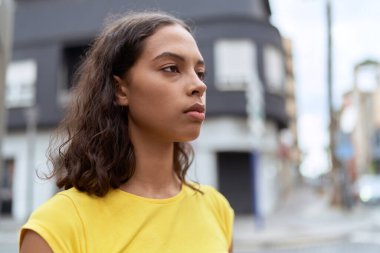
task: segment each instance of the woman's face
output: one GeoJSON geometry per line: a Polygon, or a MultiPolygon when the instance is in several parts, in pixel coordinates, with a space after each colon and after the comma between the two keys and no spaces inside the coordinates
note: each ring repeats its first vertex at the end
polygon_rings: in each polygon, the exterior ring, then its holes
{"type": "Polygon", "coordinates": [[[191,34],[179,25],[168,25],[160,28],[151,36],[144,41],[144,49],[138,60],[128,72],[121,85],[126,97],[118,96],[118,103],[129,107],[129,113],[128,117],[130,133],[132,139],[137,135],[143,136],[166,142],[181,142],[193,140],[199,135],[201,125],[205,117],[205,96],[206,86],[203,81],[205,65],[196,43],[191,34]]]}

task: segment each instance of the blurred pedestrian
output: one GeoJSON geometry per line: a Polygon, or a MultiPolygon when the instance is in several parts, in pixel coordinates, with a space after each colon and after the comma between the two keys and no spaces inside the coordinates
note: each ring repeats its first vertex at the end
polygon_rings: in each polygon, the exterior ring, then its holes
{"type": "Polygon", "coordinates": [[[22,228],[20,235],[20,253],[40,252],[92,252],[128,252],[219,253],[232,251],[232,234],[233,212],[227,200],[212,187],[197,184],[186,180],[186,173],[191,163],[193,152],[188,142],[198,137],[202,123],[205,118],[205,64],[189,28],[183,21],[162,12],[138,12],[125,15],[109,23],[92,45],[78,71],[75,79],[72,103],[57,133],[58,146],[51,145],[52,177],[56,178],[57,186],[64,189],[36,210],[22,228]]]}

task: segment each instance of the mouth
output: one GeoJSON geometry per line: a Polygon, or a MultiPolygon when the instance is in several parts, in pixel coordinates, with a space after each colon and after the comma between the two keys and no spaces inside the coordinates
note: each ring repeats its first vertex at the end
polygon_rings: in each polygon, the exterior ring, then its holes
{"type": "Polygon", "coordinates": [[[186,114],[193,119],[199,121],[203,121],[205,118],[205,107],[203,104],[197,103],[195,104],[194,104],[185,110],[184,113],[186,114]]]}

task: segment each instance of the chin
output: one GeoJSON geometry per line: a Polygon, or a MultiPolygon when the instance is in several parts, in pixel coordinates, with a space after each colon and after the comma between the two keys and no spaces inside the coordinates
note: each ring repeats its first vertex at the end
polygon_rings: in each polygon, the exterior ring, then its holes
{"type": "Polygon", "coordinates": [[[183,135],[179,138],[178,142],[189,142],[194,140],[198,138],[200,134],[200,130],[196,131],[190,133],[187,133],[183,135]]]}

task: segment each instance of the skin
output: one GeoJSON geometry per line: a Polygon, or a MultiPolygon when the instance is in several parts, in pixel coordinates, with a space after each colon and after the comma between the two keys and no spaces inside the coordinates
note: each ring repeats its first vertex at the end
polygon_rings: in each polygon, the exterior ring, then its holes
{"type": "Polygon", "coordinates": [[[33,231],[29,230],[25,233],[25,234],[21,244],[20,253],[53,253],[53,252],[47,243],[43,238],[33,231]]]}
{"type": "Polygon", "coordinates": [[[183,142],[193,140],[199,135],[202,121],[195,119],[183,111],[197,103],[204,106],[206,86],[203,82],[205,68],[202,57],[192,35],[179,25],[170,25],[158,29],[154,35],[146,39],[144,51],[136,63],[123,79],[116,77],[118,84],[117,102],[121,105],[129,107],[129,126],[130,136],[135,148],[136,164],[136,171],[134,175],[121,189],[134,194],[151,198],[166,198],[174,196],[180,191],[181,185],[173,170],[173,142],[183,142]]]}
{"type": "MultiPolygon", "coordinates": [[[[204,106],[206,86],[203,82],[205,68],[202,56],[193,37],[182,27],[178,25],[168,25],[160,28],[151,36],[145,40],[145,47],[140,57],[133,67],[122,77],[114,76],[117,87],[116,100],[119,105],[128,106],[129,110],[128,116],[130,137],[134,145],[136,161],[136,171],[134,175],[126,184],[121,186],[122,190],[145,197],[154,198],[167,198],[178,194],[181,188],[181,184],[173,171],[173,160],[174,142],[183,142],[193,140],[199,135],[202,120],[194,117],[185,112],[188,108],[197,103],[204,106]]],[[[53,252],[43,238],[33,231],[26,231],[20,249],[20,253],[48,253],[53,252]]]]}

